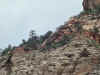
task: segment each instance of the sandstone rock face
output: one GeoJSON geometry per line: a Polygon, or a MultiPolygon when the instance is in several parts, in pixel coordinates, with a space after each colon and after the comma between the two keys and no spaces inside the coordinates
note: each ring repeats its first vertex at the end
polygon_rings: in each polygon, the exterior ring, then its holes
{"type": "Polygon", "coordinates": [[[83,0],[83,6],[84,10],[86,10],[93,9],[91,10],[95,9],[99,7],[100,9],[100,0],[83,0]]]}
{"type": "Polygon", "coordinates": [[[100,75],[100,45],[99,47],[100,39],[100,15],[99,15],[83,14],[85,15],[80,15],[72,17],[69,21],[62,26],[58,28],[58,29],[55,33],[50,36],[50,38],[45,41],[43,45],[44,45],[48,42],[57,41],[61,40],[63,35],[67,35],[68,37],[73,31],[76,35],[77,36],[73,37],[69,43],[64,45],[63,46],[56,49],[52,49],[52,51],[41,52],[38,50],[33,50],[30,52],[23,52],[23,48],[21,53],[19,53],[21,49],[18,48],[16,51],[13,51],[13,55],[9,56],[1,56],[0,59],[0,75],[100,75]],[[93,31],[95,30],[95,26],[98,30],[98,32],[93,31]],[[79,32],[81,29],[82,31],[82,33],[80,35],[79,32]],[[98,42],[99,43],[94,42],[93,43],[93,39],[95,41],[97,40],[98,42]]]}
{"type": "MultiPolygon", "coordinates": [[[[13,54],[12,59],[11,57],[12,65],[12,66],[5,66],[1,68],[0,69],[0,75],[100,75],[100,51],[93,46],[89,46],[88,42],[87,41],[85,37],[84,39],[83,35],[81,38],[80,36],[80,39],[76,37],[74,38],[73,39],[71,43],[55,50],[53,51],[43,53],[38,51],[33,51],[32,53],[23,55],[15,54],[13,54]]],[[[7,60],[7,57],[5,57],[4,61],[3,59],[2,61],[3,57],[1,57],[2,63],[0,63],[0,65],[4,65],[4,64],[6,65],[5,60],[7,60]]]]}
{"type": "Polygon", "coordinates": [[[93,39],[100,43],[100,14],[96,15],[98,14],[81,14],[77,16],[75,16],[70,18],[69,21],[64,24],[65,25],[60,26],[54,34],[51,35],[53,36],[51,36],[47,39],[45,41],[42,46],[45,47],[46,47],[46,46],[49,42],[49,45],[52,43],[58,42],[62,40],[63,38],[63,36],[69,36],[75,34],[80,34],[80,32],[84,35],[91,38],[92,39],[93,39]],[[97,31],[99,32],[94,32],[97,31]]]}

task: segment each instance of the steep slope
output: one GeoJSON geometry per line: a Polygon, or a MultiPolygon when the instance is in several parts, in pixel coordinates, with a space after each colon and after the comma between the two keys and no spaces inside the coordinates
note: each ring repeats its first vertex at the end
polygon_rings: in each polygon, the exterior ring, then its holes
{"type": "MultiPolygon", "coordinates": [[[[43,53],[44,52],[34,51],[32,53],[28,54],[13,54],[13,56],[12,56],[10,61],[12,62],[11,65],[12,66],[5,66],[1,68],[0,69],[0,75],[100,75],[100,67],[99,69],[100,63],[100,53],[99,49],[95,48],[95,47],[88,44],[87,38],[86,38],[82,36],[80,38],[76,37],[72,39],[72,42],[67,45],[64,46],[56,49],[56,50],[43,53]]],[[[2,63],[3,59],[2,61],[3,58],[1,57],[2,59],[0,59],[1,61],[0,65],[5,65],[3,64],[7,65],[7,63],[3,62],[2,63]]],[[[7,56],[6,59],[3,60],[7,60],[7,56]]]]}
{"type": "Polygon", "coordinates": [[[100,14],[93,13],[93,15],[91,11],[91,14],[87,14],[86,12],[82,12],[77,16],[71,17],[70,20],[63,25],[58,28],[56,32],[51,35],[47,40],[46,38],[46,42],[45,40],[43,44],[42,43],[42,48],[46,48],[49,43],[49,46],[53,44],[58,43],[64,39],[65,39],[64,42],[65,40],[65,44],[69,42],[70,39],[71,41],[71,37],[72,38],[76,36],[80,36],[83,35],[89,38],[98,42],[99,44],[100,42],[100,14]],[[66,41],[67,39],[68,41],[66,41]],[[66,36],[68,37],[65,37],[66,36]]]}
{"type": "Polygon", "coordinates": [[[56,32],[52,34],[51,35],[48,39],[45,40],[41,46],[41,50],[37,50],[25,51],[24,48],[18,48],[10,52],[9,52],[8,56],[1,56],[0,59],[0,75],[100,75],[100,14],[98,14],[94,12],[82,12],[77,16],[71,17],[68,22],[58,28],[56,32]],[[44,50],[45,49],[47,50],[44,50]]]}

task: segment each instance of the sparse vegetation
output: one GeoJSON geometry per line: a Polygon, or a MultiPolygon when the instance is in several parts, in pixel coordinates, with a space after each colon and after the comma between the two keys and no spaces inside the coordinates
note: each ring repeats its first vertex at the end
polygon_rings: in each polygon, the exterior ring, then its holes
{"type": "Polygon", "coordinates": [[[95,41],[96,40],[87,39],[87,41],[89,45],[89,46],[93,46],[100,49],[100,44],[95,41]]]}
{"type": "Polygon", "coordinates": [[[9,46],[3,50],[2,55],[8,55],[8,54],[12,49],[13,51],[13,47],[11,45],[7,45],[9,46]]]}
{"type": "Polygon", "coordinates": [[[78,33],[79,32],[81,35],[82,31],[82,25],[78,22],[74,25],[78,33]]]}
{"type": "Polygon", "coordinates": [[[98,34],[99,31],[97,27],[96,28],[95,26],[93,30],[94,34],[98,34]]]}
{"type": "Polygon", "coordinates": [[[99,34],[99,25],[100,22],[96,23],[98,19],[97,18],[93,21],[90,20],[92,20],[96,17],[95,16],[94,14],[98,14],[99,11],[100,13],[100,8],[97,8],[99,9],[83,11],[81,14],[85,14],[86,15],[82,17],[82,15],[80,16],[72,17],[70,21],[67,23],[58,28],[54,35],[52,31],[49,31],[43,35],[37,35],[35,31],[33,30],[31,30],[29,34],[29,38],[27,40],[23,39],[21,44],[17,47],[13,47],[10,45],[6,48],[4,50],[2,54],[7,56],[1,56],[0,61],[0,74],[4,75],[6,74],[7,75],[95,75],[100,75],[100,50],[100,35],[95,35],[98,34],[99,34]],[[38,51],[33,51],[35,50],[40,50],[38,51]],[[4,72],[6,73],[4,74],[1,73],[4,72]],[[84,30],[82,28],[83,26],[84,30]],[[99,43],[96,42],[98,41],[99,43]],[[92,17],[93,15],[93,19],[92,17]],[[90,21],[87,21],[88,20],[90,21]],[[13,50],[15,51],[12,51],[13,50]],[[51,50],[53,51],[50,51],[51,50]],[[40,52],[41,51],[43,52],[40,52]],[[16,53],[17,52],[19,53],[16,53]]]}
{"type": "Polygon", "coordinates": [[[66,44],[70,43],[72,38],[76,35],[73,33],[69,35],[64,35],[62,39],[63,40],[61,40],[58,42],[53,44],[52,47],[56,48],[59,47],[64,46],[66,44]]]}
{"type": "Polygon", "coordinates": [[[99,14],[100,12],[100,6],[96,7],[96,9],[92,10],[91,9],[85,10],[84,10],[80,13],[81,15],[86,14],[99,14]]]}
{"type": "Polygon", "coordinates": [[[45,40],[52,34],[52,31],[48,31],[47,33],[43,35],[37,36],[34,30],[31,30],[29,35],[29,39],[26,41],[27,40],[22,40],[22,44],[19,46],[24,46],[25,50],[31,50],[29,49],[33,50],[36,50],[40,48],[40,46],[44,41],[45,40]]]}

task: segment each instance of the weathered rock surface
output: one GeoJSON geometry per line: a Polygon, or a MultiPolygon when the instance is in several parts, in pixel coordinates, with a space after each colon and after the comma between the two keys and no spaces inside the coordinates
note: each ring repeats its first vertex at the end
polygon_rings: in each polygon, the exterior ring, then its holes
{"type": "Polygon", "coordinates": [[[83,0],[83,6],[84,10],[90,10],[88,9],[92,10],[96,9],[100,7],[100,0],[83,0]]]}
{"type": "Polygon", "coordinates": [[[6,65],[1,68],[0,69],[0,75],[100,75],[100,50],[95,48],[94,46],[90,46],[87,41],[87,39],[82,36],[83,37],[78,38],[78,37],[73,38],[71,43],[69,44],[52,51],[45,52],[45,53],[37,51],[33,51],[32,53],[28,54],[13,54],[12,58],[11,59],[12,65],[8,66],[7,65],[8,64],[10,63],[5,63],[8,58],[9,57],[1,57],[0,60],[0,66],[2,65],[6,65]]]}
{"type": "Polygon", "coordinates": [[[13,54],[8,56],[1,56],[0,59],[0,75],[100,75],[100,46],[98,45],[100,42],[100,15],[85,14],[81,14],[83,15],[80,15],[70,18],[70,20],[62,26],[58,28],[58,30],[47,39],[43,45],[45,46],[47,42],[52,43],[52,41],[57,42],[62,39],[63,36],[66,35],[68,36],[73,33],[77,36],[74,36],[67,45],[66,43],[64,46],[56,48],[57,49],[53,49],[50,51],[40,52],[39,50],[35,50],[27,52],[24,53],[23,50],[22,51],[18,51],[21,50],[21,49],[19,49],[15,51],[13,51],[13,54]],[[95,41],[97,41],[97,43],[95,42],[90,42],[94,40],[95,41]],[[96,27],[98,31],[94,31],[95,29],[96,27]],[[21,52],[20,53],[16,53],[17,51],[21,52]]]}
{"type": "Polygon", "coordinates": [[[91,39],[95,40],[100,43],[100,14],[96,15],[98,14],[81,14],[83,13],[79,14],[78,16],[71,17],[68,22],[67,22],[63,25],[58,28],[56,32],[51,35],[48,39],[46,39],[42,45],[43,49],[44,47],[45,49],[46,45],[50,44],[49,45],[53,43],[58,42],[62,40],[64,36],[69,36],[75,34],[73,35],[79,36],[77,35],[78,33],[80,37],[80,33],[85,36],[90,38],[91,39]]]}

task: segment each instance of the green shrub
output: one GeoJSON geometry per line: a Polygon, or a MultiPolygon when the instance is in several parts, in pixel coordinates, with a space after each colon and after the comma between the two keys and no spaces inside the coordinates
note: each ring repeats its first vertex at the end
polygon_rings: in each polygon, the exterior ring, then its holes
{"type": "Polygon", "coordinates": [[[79,16],[81,15],[88,14],[99,14],[100,12],[100,7],[95,8],[97,9],[92,10],[90,9],[85,11],[85,10],[81,12],[79,16]]]}
{"type": "Polygon", "coordinates": [[[83,30],[82,28],[82,24],[81,26],[80,22],[78,22],[74,25],[78,33],[79,32],[81,34],[83,30]]]}
{"type": "Polygon", "coordinates": [[[58,41],[60,42],[54,43],[53,42],[52,47],[55,48],[63,46],[66,44],[70,43],[72,39],[75,35],[75,33],[73,33],[69,35],[64,35],[62,39],[63,40],[58,41]]]}
{"type": "Polygon", "coordinates": [[[100,48],[100,44],[95,41],[96,40],[87,39],[88,44],[91,46],[93,46],[97,48],[100,48]]]}
{"type": "Polygon", "coordinates": [[[8,55],[9,51],[13,50],[13,47],[11,45],[7,45],[9,46],[3,50],[2,55],[8,55]]]}

